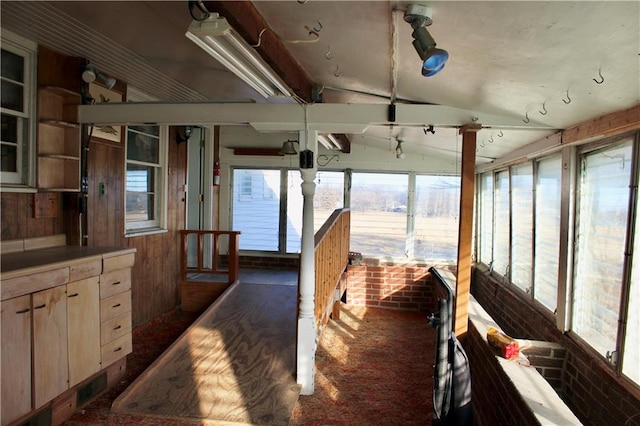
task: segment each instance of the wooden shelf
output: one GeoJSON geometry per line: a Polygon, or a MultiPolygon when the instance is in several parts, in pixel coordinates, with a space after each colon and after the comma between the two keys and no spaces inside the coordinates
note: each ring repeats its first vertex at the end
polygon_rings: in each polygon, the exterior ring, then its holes
{"type": "Polygon", "coordinates": [[[79,94],[60,87],[46,86],[40,86],[38,93],[38,135],[37,139],[38,173],[38,188],[44,190],[55,192],[80,192],[81,127],[77,122],[77,112],[81,99],[79,94]]]}
{"type": "Polygon", "coordinates": [[[81,126],[77,123],[74,123],[65,121],[49,119],[41,119],[39,123],[44,124],[65,128],[78,128],[81,126]]]}
{"type": "Polygon", "coordinates": [[[58,159],[80,161],[80,158],[76,156],[72,156],[60,154],[42,154],[38,157],[58,159]]]}

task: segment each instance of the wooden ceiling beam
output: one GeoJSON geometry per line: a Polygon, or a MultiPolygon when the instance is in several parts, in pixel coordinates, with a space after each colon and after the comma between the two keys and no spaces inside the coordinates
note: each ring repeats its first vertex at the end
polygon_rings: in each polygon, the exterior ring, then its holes
{"type": "Polygon", "coordinates": [[[235,31],[251,45],[257,45],[262,34],[259,46],[255,49],[276,74],[280,76],[296,95],[307,102],[313,102],[313,90],[314,82],[286,48],[282,41],[270,28],[268,24],[251,1],[204,1],[205,6],[209,12],[217,13],[228,21],[235,31]],[[263,32],[264,28],[268,30],[263,32]]]}

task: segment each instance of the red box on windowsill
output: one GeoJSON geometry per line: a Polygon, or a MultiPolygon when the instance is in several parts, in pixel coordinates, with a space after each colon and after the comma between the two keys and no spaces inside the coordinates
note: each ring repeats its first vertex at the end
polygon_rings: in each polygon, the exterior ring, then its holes
{"type": "Polygon", "coordinates": [[[487,339],[490,344],[500,350],[501,354],[504,358],[509,360],[517,358],[519,355],[519,345],[517,341],[509,336],[493,327],[491,327],[487,332],[487,339]]]}

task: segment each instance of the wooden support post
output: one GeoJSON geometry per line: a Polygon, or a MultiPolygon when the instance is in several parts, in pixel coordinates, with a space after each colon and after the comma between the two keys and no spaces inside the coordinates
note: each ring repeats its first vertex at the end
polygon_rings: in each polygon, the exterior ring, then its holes
{"type": "Polygon", "coordinates": [[[462,150],[461,184],[459,222],[458,255],[457,264],[457,279],[455,293],[454,318],[454,330],[456,337],[466,334],[468,327],[468,309],[471,275],[471,262],[472,240],[474,208],[475,172],[476,132],[481,129],[481,125],[475,123],[461,127],[459,132],[463,135],[462,150]]]}

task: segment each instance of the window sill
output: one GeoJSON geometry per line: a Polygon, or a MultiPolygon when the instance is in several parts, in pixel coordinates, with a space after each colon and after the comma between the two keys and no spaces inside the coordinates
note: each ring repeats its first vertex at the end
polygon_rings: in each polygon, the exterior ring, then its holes
{"type": "Polygon", "coordinates": [[[150,235],[167,233],[168,231],[167,229],[157,228],[143,228],[145,229],[134,230],[130,230],[126,231],[125,236],[125,238],[130,238],[150,235]]]}
{"type": "Polygon", "coordinates": [[[34,193],[38,192],[37,188],[32,187],[28,186],[20,185],[4,184],[0,185],[0,192],[23,193],[34,193]]]}

